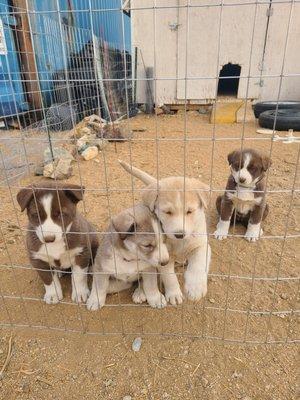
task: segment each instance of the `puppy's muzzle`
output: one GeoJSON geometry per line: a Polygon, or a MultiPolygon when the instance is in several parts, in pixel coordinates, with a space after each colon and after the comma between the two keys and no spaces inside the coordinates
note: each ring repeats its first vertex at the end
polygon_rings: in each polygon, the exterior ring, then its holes
{"type": "Polygon", "coordinates": [[[179,231],[179,232],[174,233],[174,236],[178,239],[183,239],[185,237],[185,233],[183,231],[179,231]]]}
{"type": "Polygon", "coordinates": [[[55,240],[55,235],[46,235],[48,236],[44,236],[44,239],[45,243],[53,243],[55,240]]]}
{"type": "Polygon", "coordinates": [[[169,258],[168,260],[164,260],[160,262],[160,266],[166,266],[169,262],[169,258]]]}

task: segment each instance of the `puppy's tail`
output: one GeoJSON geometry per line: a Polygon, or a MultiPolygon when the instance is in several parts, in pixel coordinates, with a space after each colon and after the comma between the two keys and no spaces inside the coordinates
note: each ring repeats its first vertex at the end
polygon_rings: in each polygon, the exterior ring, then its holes
{"type": "Polygon", "coordinates": [[[129,173],[139,179],[146,184],[149,185],[157,182],[157,179],[153,177],[145,172],[137,168],[130,165],[123,161],[119,160],[118,160],[122,167],[129,173]]]}

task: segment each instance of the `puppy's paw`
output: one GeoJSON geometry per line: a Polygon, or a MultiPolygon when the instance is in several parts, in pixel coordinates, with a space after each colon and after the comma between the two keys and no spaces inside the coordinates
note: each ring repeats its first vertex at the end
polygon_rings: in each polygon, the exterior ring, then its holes
{"type": "Polygon", "coordinates": [[[228,234],[229,227],[230,225],[230,221],[224,221],[220,220],[217,225],[217,228],[215,232],[214,233],[214,237],[218,240],[222,240],[227,238],[228,234]]]}
{"type": "Polygon", "coordinates": [[[78,303],[85,303],[87,300],[90,294],[90,291],[87,285],[79,285],[77,286],[72,288],[72,301],[78,303]]]}
{"type": "Polygon", "coordinates": [[[165,296],[166,300],[172,305],[182,304],[183,300],[183,295],[179,287],[177,290],[174,290],[166,291],[165,296]]]}
{"type": "Polygon", "coordinates": [[[260,227],[260,224],[256,224],[256,225],[249,224],[245,235],[245,239],[250,242],[255,242],[263,235],[263,231],[260,227]]]}
{"type": "Polygon", "coordinates": [[[225,235],[222,231],[216,230],[214,233],[214,235],[215,239],[219,240],[223,240],[227,238],[228,236],[228,231],[225,235]]]}
{"type": "Polygon", "coordinates": [[[63,298],[62,294],[58,296],[56,293],[54,293],[51,295],[47,293],[45,293],[44,297],[44,301],[48,304],[55,304],[59,303],[59,301],[63,299],[63,298]]]}
{"type": "Polygon", "coordinates": [[[164,295],[160,293],[156,295],[148,297],[147,300],[148,304],[153,308],[163,308],[167,306],[167,302],[164,295]]]}
{"type": "Polygon", "coordinates": [[[190,275],[186,273],[185,274],[185,281],[184,288],[186,295],[189,300],[196,301],[200,299],[206,295],[207,293],[207,278],[199,280],[194,278],[190,275]]]}
{"type": "Polygon", "coordinates": [[[55,285],[52,281],[52,284],[48,285],[44,285],[46,291],[44,297],[44,301],[48,304],[55,304],[59,303],[59,301],[63,299],[62,289],[61,288],[60,284],[55,285]]]}
{"type": "Polygon", "coordinates": [[[137,287],[134,291],[132,295],[132,299],[134,303],[139,304],[146,302],[147,300],[145,293],[142,287],[137,287]]]}
{"type": "Polygon", "coordinates": [[[103,307],[105,303],[105,297],[97,296],[97,293],[93,292],[92,292],[88,299],[86,303],[87,309],[91,311],[95,311],[103,307]]]}

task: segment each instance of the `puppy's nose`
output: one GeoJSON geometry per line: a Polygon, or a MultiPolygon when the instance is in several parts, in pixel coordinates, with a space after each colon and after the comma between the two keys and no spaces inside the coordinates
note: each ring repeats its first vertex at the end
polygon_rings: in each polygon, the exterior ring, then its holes
{"type": "Polygon", "coordinates": [[[48,236],[44,236],[44,241],[47,243],[53,243],[55,240],[55,235],[46,235],[48,236]]]}
{"type": "Polygon", "coordinates": [[[169,262],[169,260],[165,261],[161,261],[160,264],[162,266],[166,266],[169,262]]]}
{"type": "Polygon", "coordinates": [[[177,239],[183,239],[185,235],[184,232],[180,231],[182,232],[178,232],[174,234],[177,239]]]}
{"type": "Polygon", "coordinates": [[[247,180],[245,178],[241,177],[239,179],[240,183],[243,183],[247,180]]]}

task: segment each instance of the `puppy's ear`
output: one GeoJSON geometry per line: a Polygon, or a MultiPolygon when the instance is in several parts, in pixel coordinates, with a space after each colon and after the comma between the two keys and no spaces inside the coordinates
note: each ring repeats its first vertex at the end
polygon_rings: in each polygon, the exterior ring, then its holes
{"type": "Polygon", "coordinates": [[[200,205],[204,207],[206,209],[208,208],[209,198],[209,186],[200,181],[196,179],[192,179],[192,184],[194,189],[196,190],[200,200],[200,205]]]}
{"type": "Polygon", "coordinates": [[[28,207],[33,197],[33,188],[32,186],[28,186],[28,187],[22,189],[18,192],[17,197],[17,201],[20,206],[22,212],[28,207]]]}
{"type": "Polygon", "coordinates": [[[262,161],[263,170],[266,171],[269,169],[272,164],[272,162],[270,158],[268,156],[264,155],[261,157],[262,161]]]}
{"type": "Polygon", "coordinates": [[[130,212],[126,211],[122,213],[121,213],[116,216],[112,218],[112,224],[117,233],[118,233],[121,240],[125,240],[128,235],[135,232],[136,230],[136,226],[135,222],[134,217],[130,212]]]}
{"type": "Polygon", "coordinates": [[[233,165],[231,164],[236,160],[234,159],[238,156],[239,152],[238,150],[234,150],[236,151],[231,151],[233,152],[229,153],[227,157],[229,165],[233,165]]]}
{"type": "Polygon", "coordinates": [[[67,188],[63,190],[65,194],[73,203],[77,204],[79,201],[83,200],[84,190],[85,192],[85,187],[83,186],[68,184],[67,188]]]}
{"type": "Polygon", "coordinates": [[[146,189],[143,193],[142,198],[144,205],[146,205],[152,213],[153,211],[154,213],[155,206],[156,200],[157,202],[158,195],[157,182],[155,183],[150,185],[145,188],[146,189]]]}

